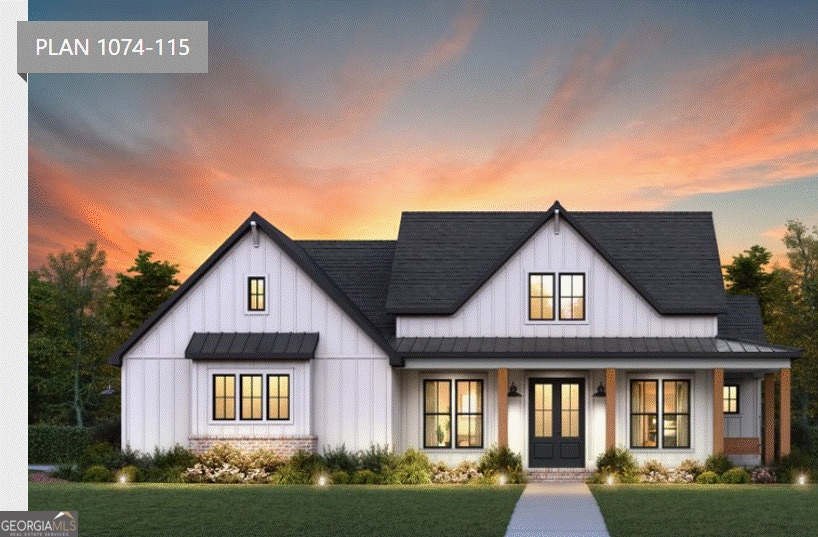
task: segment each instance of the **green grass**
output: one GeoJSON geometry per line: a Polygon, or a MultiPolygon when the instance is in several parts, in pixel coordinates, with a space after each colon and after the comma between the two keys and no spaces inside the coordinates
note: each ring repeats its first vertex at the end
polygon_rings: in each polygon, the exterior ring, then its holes
{"type": "Polygon", "coordinates": [[[78,510],[81,535],[108,536],[174,536],[273,535],[277,537],[296,536],[437,536],[442,535],[503,536],[523,486],[334,486],[326,487],[304,486],[129,484],[34,484],[29,484],[29,510],[78,510]]]}
{"type": "Polygon", "coordinates": [[[613,488],[595,484],[590,488],[600,507],[611,537],[712,537],[775,537],[779,536],[794,537],[814,535],[818,532],[818,486],[758,485],[655,485],[618,485],[613,488]]]}

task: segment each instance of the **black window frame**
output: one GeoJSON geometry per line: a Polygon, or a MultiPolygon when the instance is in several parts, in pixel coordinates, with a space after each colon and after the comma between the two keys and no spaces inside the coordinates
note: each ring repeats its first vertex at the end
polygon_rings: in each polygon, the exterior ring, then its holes
{"type": "MultiPolygon", "coordinates": [[[[546,322],[555,321],[557,318],[556,308],[558,287],[557,276],[555,272],[532,272],[528,274],[528,287],[527,316],[529,321],[542,321],[546,322]],[[533,276],[537,276],[541,277],[546,276],[551,276],[552,280],[551,291],[551,317],[547,318],[543,317],[539,318],[535,318],[531,316],[531,301],[536,298],[544,301],[548,297],[543,294],[536,296],[532,296],[532,282],[531,280],[533,276]]],[[[546,310],[541,306],[540,311],[545,312],[546,310]]],[[[541,280],[541,287],[544,287],[541,280]]]]}
{"type": "Polygon", "coordinates": [[[586,273],[576,272],[560,272],[558,275],[558,287],[559,289],[557,299],[558,302],[557,309],[559,313],[559,321],[586,321],[587,313],[586,273]],[[582,309],[583,313],[582,317],[563,317],[562,312],[562,303],[564,297],[569,300],[571,304],[571,309],[573,313],[573,299],[582,298],[582,309]],[[563,276],[571,276],[571,295],[563,297],[562,280],[563,276]],[[580,296],[574,295],[573,282],[573,276],[582,276],[582,295],[580,296]]]}
{"type": "MultiPolygon", "coordinates": [[[[249,374],[239,374],[239,387],[238,391],[239,403],[239,415],[238,417],[239,421],[264,421],[265,412],[264,411],[264,374],[258,373],[253,373],[249,374]],[[245,401],[243,386],[243,379],[249,377],[259,377],[261,380],[260,384],[261,386],[261,391],[257,398],[260,399],[261,410],[259,418],[244,418],[244,399],[245,401]]],[[[250,399],[256,399],[256,395],[251,392],[250,399]]]]}
{"type": "MultiPolygon", "coordinates": [[[[212,421],[236,421],[237,415],[236,410],[237,410],[235,402],[237,392],[236,387],[236,374],[216,373],[212,375],[212,403],[211,407],[212,413],[212,421]],[[233,383],[233,417],[217,418],[217,403],[219,399],[226,401],[230,399],[227,395],[221,396],[216,396],[216,389],[217,379],[222,378],[226,379],[228,377],[232,379],[233,383]]],[[[225,394],[226,392],[226,384],[225,386],[225,394]]],[[[225,414],[226,412],[226,404],[225,406],[225,414]]]]}
{"type": "Polygon", "coordinates": [[[455,387],[454,394],[455,402],[452,406],[452,410],[454,414],[454,434],[452,440],[453,447],[457,449],[482,449],[485,443],[484,396],[484,383],[482,379],[454,379],[455,387]],[[475,445],[459,446],[457,440],[459,431],[458,420],[459,416],[479,416],[480,420],[480,445],[475,445]],[[479,384],[479,404],[480,412],[459,412],[459,387],[460,383],[468,383],[469,385],[474,382],[479,384]]]}
{"type": "Polygon", "coordinates": [[[661,418],[660,422],[661,428],[661,449],[690,449],[691,445],[691,435],[692,431],[691,416],[691,392],[692,384],[689,379],[662,379],[662,395],[661,418]],[[665,386],[666,383],[682,383],[687,385],[687,412],[673,412],[671,413],[665,412],[665,399],[666,401],[665,386]],[[665,446],[665,417],[672,416],[676,418],[677,427],[676,430],[676,446],[665,446]],[[678,442],[679,435],[678,416],[687,416],[687,445],[679,445],[678,442]]]}
{"type": "Polygon", "coordinates": [[[659,390],[659,379],[631,379],[630,384],[630,421],[629,425],[630,431],[630,445],[631,449],[659,450],[660,446],[660,441],[662,432],[659,423],[661,414],[659,390]],[[640,446],[634,444],[634,435],[633,416],[656,416],[657,424],[657,428],[656,432],[657,438],[654,446],[640,446]],[[637,383],[654,383],[656,388],[655,404],[656,412],[634,412],[633,396],[634,392],[634,385],[637,383]]]}
{"type": "MultiPolygon", "coordinates": [[[[266,375],[266,397],[264,398],[267,406],[265,415],[267,421],[282,421],[286,422],[291,420],[291,394],[292,390],[291,377],[289,374],[280,374],[272,373],[266,375]],[[287,405],[287,418],[272,418],[270,410],[271,408],[270,381],[273,378],[279,378],[278,391],[279,395],[275,397],[278,404],[282,399],[286,399],[287,405]],[[287,378],[287,396],[283,398],[280,394],[281,387],[280,380],[282,378],[287,378]]],[[[280,409],[280,405],[276,404],[276,410],[280,409]]]]}
{"type": "MultiPolygon", "coordinates": [[[[455,443],[454,438],[454,423],[452,423],[452,379],[424,379],[423,384],[423,392],[422,396],[423,404],[423,445],[424,449],[452,449],[455,443]],[[427,416],[449,416],[449,440],[448,445],[435,445],[431,446],[427,445],[427,416]],[[428,412],[426,397],[427,385],[432,383],[436,384],[441,383],[448,383],[449,387],[449,408],[448,412],[428,412]]],[[[434,391],[437,393],[437,389],[434,391]]]]}
{"type": "Polygon", "coordinates": [[[729,407],[729,401],[735,401],[735,411],[724,410],[724,414],[733,415],[740,414],[740,387],[738,383],[724,383],[723,387],[724,389],[733,388],[735,389],[735,398],[730,398],[728,394],[723,394],[723,409],[724,407],[724,403],[728,401],[728,409],[729,407]]]}
{"type": "Polygon", "coordinates": [[[256,313],[265,312],[267,311],[267,302],[266,297],[267,293],[266,276],[247,276],[247,311],[256,313]],[[257,282],[261,282],[262,289],[260,293],[259,292],[253,293],[253,281],[257,282]],[[257,300],[261,300],[263,308],[253,307],[253,300],[254,296],[257,300]]]}

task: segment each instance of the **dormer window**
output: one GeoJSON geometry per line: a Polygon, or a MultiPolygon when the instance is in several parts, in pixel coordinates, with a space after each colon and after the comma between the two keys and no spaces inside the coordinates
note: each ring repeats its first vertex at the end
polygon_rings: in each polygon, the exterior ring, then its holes
{"type": "Polygon", "coordinates": [[[266,312],[266,279],[262,276],[250,276],[247,281],[247,310],[250,312],[266,312]]]}
{"type": "Polygon", "coordinates": [[[569,274],[561,273],[559,278],[560,282],[560,298],[559,302],[560,320],[585,320],[585,274],[569,274]]]}

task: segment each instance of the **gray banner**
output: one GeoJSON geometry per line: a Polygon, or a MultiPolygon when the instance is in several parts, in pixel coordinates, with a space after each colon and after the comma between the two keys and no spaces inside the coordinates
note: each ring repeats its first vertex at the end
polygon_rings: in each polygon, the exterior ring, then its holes
{"type": "Polygon", "coordinates": [[[206,73],[208,69],[208,21],[17,21],[18,37],[18,73],[206,73]]]}
{"type": "Polygon", "coordinates": [[[24,512],[10,511],[0,511],[0,537],[78,537],[78,511],[32,511],[24,512]]]}

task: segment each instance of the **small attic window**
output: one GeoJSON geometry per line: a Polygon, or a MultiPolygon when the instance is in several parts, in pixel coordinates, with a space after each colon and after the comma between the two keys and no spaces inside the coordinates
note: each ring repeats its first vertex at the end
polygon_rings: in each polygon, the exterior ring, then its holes
{"type": "Polygon", "coordinates": [[[250,276],[247,280],[247,310],[251,312],[266,312],[266,278],[262,276],[250,276]]]}

